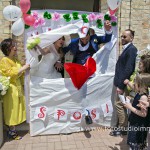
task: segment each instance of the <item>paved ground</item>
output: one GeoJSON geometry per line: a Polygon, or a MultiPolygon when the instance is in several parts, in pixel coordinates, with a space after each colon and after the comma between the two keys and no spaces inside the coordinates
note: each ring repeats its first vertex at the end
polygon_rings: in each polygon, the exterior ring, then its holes
{"type": "Polygon", "coordinates": [[[109,135],[110,130],[104,130],[106,131],[100,130],[93,130],[95,131],[74,133],[66,135],[55,135],[41,136],[31,137],[29,133],[27,132],[21,132],[19,133],[23,136],[22,140],[17,141],[13,140],[9,141],[7,137],[4,137],[4,143],[1,148],[1,150],[128,150],[128,146],[126,144],[126,136],[120,137],[113,137],[109,135]]]}

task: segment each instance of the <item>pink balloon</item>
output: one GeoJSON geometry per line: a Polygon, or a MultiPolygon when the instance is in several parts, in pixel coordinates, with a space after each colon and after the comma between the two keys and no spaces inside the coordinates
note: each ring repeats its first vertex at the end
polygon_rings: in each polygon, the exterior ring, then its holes
{"type": "Polygon", "coordinates": [[[20,0],[20,4],[19,2],[21,10],[23,13],[27,13],[31,6],[30,0],[20,0]]]}
{"type": "Polygon", "coordinates": [[[35,18],[31,15],[27,14],[23,14],[23,18],[26,25],[33,26],[34,22],[35,22],[35,18]]]}

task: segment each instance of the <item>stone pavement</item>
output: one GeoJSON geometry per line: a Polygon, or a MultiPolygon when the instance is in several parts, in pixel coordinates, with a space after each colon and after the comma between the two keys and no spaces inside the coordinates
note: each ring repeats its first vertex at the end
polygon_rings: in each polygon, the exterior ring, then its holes
{"type": "Polygon", "coordinates": [[[18,132],[24,137],[20,140],[13,140],[9,141],[7,137],[4,137],[4,143],[1,148],[1,150],[127,150],[129,149],[126,143],[126,136],[118,137],[113,137],[109,135],[110,129],[100,130],[97,129],[97,130],[82,132],[74,133],[66,135],[60,134],[62,135],[51,135],[41,136],[31,137],[29,133],[24,131],[18,132]]]}

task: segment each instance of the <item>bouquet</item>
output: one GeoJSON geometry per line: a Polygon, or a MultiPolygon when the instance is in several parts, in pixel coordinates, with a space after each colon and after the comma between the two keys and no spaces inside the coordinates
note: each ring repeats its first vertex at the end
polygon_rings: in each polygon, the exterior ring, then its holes
{"type": "Polygon", "coordinates": [[[8,87],[9,89],[10,82],[9,81],[10,77],[0,76],[0,96],[2,96],[6,94],[8,87]]]}
{"type": "Polygon", "coordinates": [[[27,41],[27,49],[30,50],[32,49],[41,42],[40,38],[36,37],[38,38],[29,38],[27,41]]]}

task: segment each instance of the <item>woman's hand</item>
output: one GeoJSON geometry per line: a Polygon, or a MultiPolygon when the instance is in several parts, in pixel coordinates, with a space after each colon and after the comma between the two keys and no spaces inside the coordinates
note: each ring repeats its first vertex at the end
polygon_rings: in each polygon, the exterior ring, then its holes
{"type": "Polygon", "coordinates": [[[60,62],[56,62],[55,65],[54,65],[57,71],[61,71],[63,68],[63,64],[60,62]]]}
{"type": "Polygon", "coordinates": [[[30,64],[26,64],[21,68],[20,69],[18,73],[19,74],[23,73],[25,70],[30,69],[30,64]]]}
{"type": "Polygon", "coordinates": [[[25,70],[26,70],[30,68],[30,64],[26,64],[22,67],[24,71],[25,70]]]}
{"type": "Polygon", "coordinates": [[[33,48],[36,52],[38,50],[36,49],[40,49],[42,48],[38,45],[34,45],[36,46],[33,48]]]}
{"type": "Polygon", "coordinates": [[[129,82],[129,80],[127,79],[126,80],[125,78],[124,83],[126,86],[129,82]]]}
{"type": "Polygon", "coordinates": [[[137,106],[141,108],[142,109],[147,110],[147,107],[150,107],[149,104],[149,102],[147,101],[139,100],[139,104],[137,106]]]}

